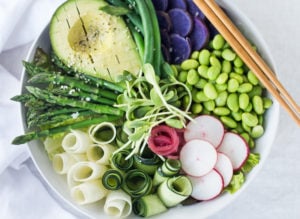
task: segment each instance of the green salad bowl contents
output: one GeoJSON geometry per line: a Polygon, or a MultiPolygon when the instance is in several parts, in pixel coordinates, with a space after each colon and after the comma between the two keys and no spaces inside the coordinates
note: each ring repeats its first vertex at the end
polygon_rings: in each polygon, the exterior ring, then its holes
{"type": "MultiPolygon", "coordinates": [[[[42,177],[50,189],[50,193],[64,208],[80,218],[136,218],[141,217],[164,218],[175,217],[204,218],[215,214],[235,199],[254,178],[267,158],[276,134],[279,115],[279,105],[261,84],[253,72],[249,69],[191,0],[158,1],[154,0],[70,0],[62,4],[53,15],[51,20],[34,43],[24,63],[21,94],[11,98],[21,104],[22,121],[25,134],[15,137],[13,144],[27,144],[33,160],[42,177]]],[[[219,0],[219,4],[274,71],[275,66],[264,40],[250,21],[229,1],[219,0]]]]}

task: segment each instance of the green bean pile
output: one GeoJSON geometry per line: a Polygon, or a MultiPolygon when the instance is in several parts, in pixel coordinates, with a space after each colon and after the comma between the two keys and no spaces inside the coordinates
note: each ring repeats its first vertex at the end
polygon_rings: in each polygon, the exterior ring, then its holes
{"type": "MultiPolygon", "coordinates": [[[[205,114],[210,114],[220,118],[226,128],[239,134],[245,138],[251,148],[254,148],[254,140],[262,135],[264,131],[263,125],[263,121],[265,110],[269,108],[272,104],[272,100],[265,96],[264,89],[255,75],[243,62],[230,47],[221,35],[217,34],[210,42],[208,47],[199,51],[194,51],[189,59],[185,60],[177,68],[178,72],[177,79],[187,85],[191,91],[192,95],[192,102],[191,111],[194,115],[205,114]]],[[[184,96],[182,102],[182,108],[189,102],[189,96],[184,96]]]]}

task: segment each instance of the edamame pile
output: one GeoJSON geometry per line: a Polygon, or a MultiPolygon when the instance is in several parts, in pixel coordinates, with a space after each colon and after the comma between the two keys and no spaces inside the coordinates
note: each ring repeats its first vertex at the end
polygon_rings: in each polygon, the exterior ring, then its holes
{"type": "MultiPolygon", "coordinates": [[[[272,100],[265,96],[264,89],[255,75],[243,62],[231,48],[221,35],[217,34],[210,42],[208,47],[199,51],[195,51],[191,54],[190,58],[182,62],[178,69],[177,79],[185,84],[190,88],[192,95],[192,101],[191,112],[196,115],[201,114],[210,114],[218,117],[228,129],[241,135],[248,143],[251,149],[254,147],[254,139],[258,138],[264,133],[263,120],[265,111],[272,105],[272,100]]],[[[183,97],[182,105],[185,106],[188,102],[189,98],[187,95],[183,97]]]]}

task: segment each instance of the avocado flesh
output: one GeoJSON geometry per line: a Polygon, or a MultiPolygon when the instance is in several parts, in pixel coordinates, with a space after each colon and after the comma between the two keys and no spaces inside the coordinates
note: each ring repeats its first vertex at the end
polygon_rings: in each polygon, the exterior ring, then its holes
{"type": "Polygon", "coordinates": [[[141,61],[135,44],[129,30],[122,18],[110,15],[98,9],[108,3],[102,0],[70,0],[59,7],[53,16],[50,26],[50,38],[52,47],[55,53],[61,60],[65,64],[76,71],[84,73],[115,82],[118,80],[118,76],[123,74],[124,70],[136,76],[141,68],[141,61]]]}

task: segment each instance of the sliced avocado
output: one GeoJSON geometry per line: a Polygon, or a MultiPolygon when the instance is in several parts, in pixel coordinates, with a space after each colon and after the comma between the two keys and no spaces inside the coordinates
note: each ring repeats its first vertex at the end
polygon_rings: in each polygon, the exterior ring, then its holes
{"type": "Polygon", "coordinates": [[[103,0],[69,0],[60,6],[53,15],[50,25],[50,37],[51,45],[55,53],[63,63],[77,71],[115,82],[118,76],[123,74],[125,70],[135,75],[137,75],[141,67],[141,61],[136,46],[128,29],[123,19],[120,17],[110,15],[98,9],[108,4],[103,0]]]}

